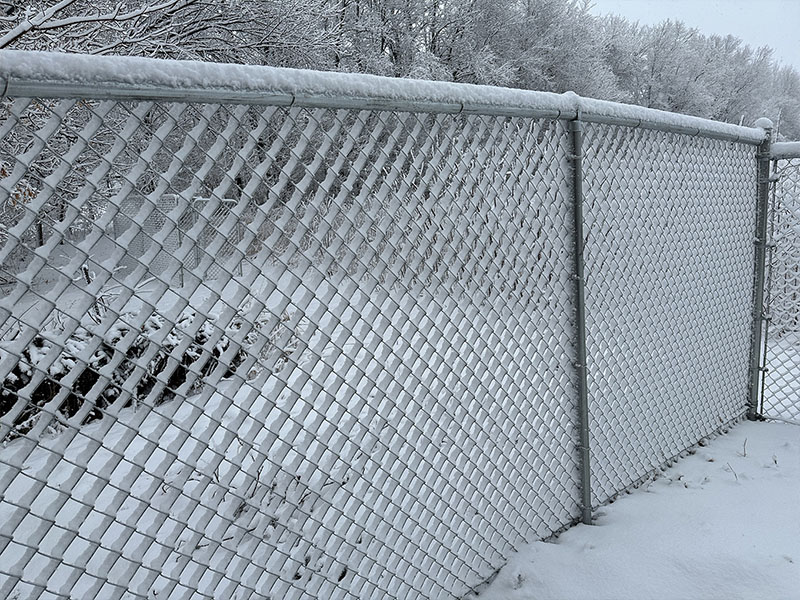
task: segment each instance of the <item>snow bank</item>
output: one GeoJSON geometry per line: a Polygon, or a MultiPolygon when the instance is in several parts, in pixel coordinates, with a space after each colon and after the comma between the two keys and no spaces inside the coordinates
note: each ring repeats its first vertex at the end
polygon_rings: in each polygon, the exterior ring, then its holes
{"type": "Polygon", "coordinates": [[[551,542],[535,542],[517,552],[491,585],[477,596],[477,600],[596,600],[613,599],[688,600],[773,598],[797,599],[800,576],[800,521],[797,517],[797,499],[800,495],[800,426],[771,423],[744,423],[674,465],[655,481],[597,511],[595,526],[578,525],[551,542]]]}
{"type": "Polygon", "coordinates": [[[571,92],[561,94],[453,83],[391,78],[368,75],[188,61],[171,61],[134,57],[113,57],[5,50],[0,55],[0,78],[5,95],[71,96],[160,98],[168,100],[226,101],[342,107],[541,116],[572,119],[580,112],[587,120],[633,126],[652,127],[696,135],[706,135],[750,143],[763,141],[764,133],[761,128],[748,128],[636,106],[582,98],[571,92]]]}

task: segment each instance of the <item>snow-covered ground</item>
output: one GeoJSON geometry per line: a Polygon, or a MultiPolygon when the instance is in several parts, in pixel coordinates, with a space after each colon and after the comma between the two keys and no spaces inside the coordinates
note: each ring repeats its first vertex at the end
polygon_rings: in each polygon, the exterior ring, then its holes
{"type": "Polygon", "coordinates": [[[800,426],[773,422],[760,423],[744,422],[673,465],[657,479],[597,510],[594,526],[578,525],[550,542],[534,542],[517,552],[489,586],[478,594],[478,600],[643,600],[673,600],[748,599],[795,600],[800,596],[800,426]]]}

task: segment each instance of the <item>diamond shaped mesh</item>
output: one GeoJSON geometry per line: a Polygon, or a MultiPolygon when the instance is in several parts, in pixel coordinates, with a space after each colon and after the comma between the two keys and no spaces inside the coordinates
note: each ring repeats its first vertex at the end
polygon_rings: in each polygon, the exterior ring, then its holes
{"type": "Polygon", "coordinates": [[[2,205],[0,307],[0,596],[7,598],[231,598],[452,598],[486,579],[523,540],[546,535],[574,520],[577,511],[570,187],[565,125],[557,121],[500,117],[229,105],[16,98],[2,101],[0,199],[2,205]]]}
{"type": "Polygon", "coordinates": [[[585,130],[584,164],[586,259],[587,358],[594,502],[604,502],[698,440],[745,413],[752,298],[756,170],[752,146],[648,130],[589,124],[585,130]]]}
{"type": "Polygon", "coordinates": [[[777,161],[775,173],[778,177],[771,207],[771,240],[773,244],[769,266],[766,311],[770,316],[768,335],[762,411],[765,416],[800,422],[800,157],[777,161]]]}

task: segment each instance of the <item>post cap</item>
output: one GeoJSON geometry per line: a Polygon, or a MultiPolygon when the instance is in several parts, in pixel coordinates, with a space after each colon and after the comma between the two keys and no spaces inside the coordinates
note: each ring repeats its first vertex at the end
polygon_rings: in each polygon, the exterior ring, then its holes
{"type": "Polygon", "coordinates": [[[754,127],[759,128],[766,129],[772,129],[774,126],[773,122],[769,119],[765,117],[762,117],[754,122],[754,127]]]}

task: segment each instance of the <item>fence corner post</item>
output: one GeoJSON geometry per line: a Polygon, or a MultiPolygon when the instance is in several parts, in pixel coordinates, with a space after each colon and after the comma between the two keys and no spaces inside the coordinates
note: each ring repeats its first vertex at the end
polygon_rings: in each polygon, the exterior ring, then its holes
{"type": "Polygon", "coordinates": [[[770,175],[770,155],[773,124],[769,119],[761,118],[756,121],[755,126],[763,129],[765,134],[764,140],[760,143],[756,154],[757,166],[757,188],[756,217],[754,243],[755,248],[754,257],[753,309],[750,355],[748,403],[747,417],[750,421],[759,419],[758,408],[759,381],[762,375],[760,364],[764,318],[764,295],[766,260],[768,210],[770,175]]]}
{"type": "Polygon", "coordinates": [[[573,183],[574,251],[574,269],[576,320],[576,360],[575,364],[578,382],[578,404],[580,471],[581,505],[581,522],[588,525],[592,524],[592,510],[589,425],[586,338],[584,248],[583,186],[582,148],[583,144],[583,125],[579,108],[574,119],[569,121],[573,183]]]}

